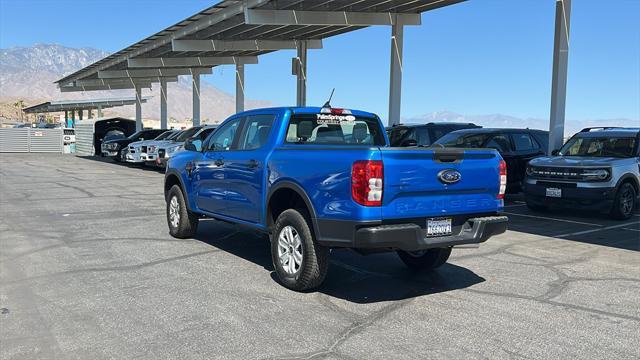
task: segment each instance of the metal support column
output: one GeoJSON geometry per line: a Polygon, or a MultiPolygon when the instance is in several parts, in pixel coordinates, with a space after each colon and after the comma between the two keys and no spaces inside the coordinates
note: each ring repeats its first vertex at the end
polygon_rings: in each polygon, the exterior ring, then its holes
{"type": "Polygon", "coordinates": [[[161,79],[160,82],[161,86],[160,107],[160,129],[168,129],[167,106],[167,83],[166,79],[161,79]]]}
{"type": "Polygon", "coordinates": [[[142,90],[140,86],[136,84],[135,89],[136,96],[135,113],[136,127],[136,131],[140,131],[143,127],[141,114],[142,94],[142,90]]]}
{"type": "Polygon", "coordinates": [[[245,99],[244,82],[245,77],[244,74],[244,64],[237,63],[236,66],[236,87],[235,91],[236,113],[244,111],[244,97],[245,99]]]}
{"type": "Polygon", "coordinates": [[[98,118],[102,118],[103,116],[102,110],[102,106],[100,106],[102,105],[98,106],[97,111],[97,116],[98,118]]]}
{"type": "Polygon", "coordinates": [[[556,0],[555,33],[554,40],[553,66],[550,116],[549,133],[549,152],[560,148],[563,144],[565,115],[566,95],[568,64],[570,23],[571,4],[571,0],[556,0]]]}
{"type": "Polygon", "coordinates": [[[296,102],[297,106],[306,106],[306,97],[307,93],[306,89],[307,85],[307,51],[308,45],[306,41],[299,41],[297,44],[297,62],[298,62],[296,74],[297,78],[297,91],[296,102]]]}
{"type": "Polygon", "coordinates": [[[391,49],[390,74],[389,101],[389,107],[388,122],[389,126],[400,123],[401,105],[402,66],[403,46],[403,26],[396,23],[392,26],[391,49]]]}
{"type": "Polygon", "coordinates": [[[92,111],[93,110],[89,109],[87,111],[88,115],[87,113],[87,119],[92,119],[92,111]]]}
{"type": "Polygon", "coordinates": [[[65,114],[64,117],[64,127],[70,127],[69,118],[69,113],[66,109],[64,113],[65,114]]]}
{"type": "Polygon", "coordinates": [[[79,120],[83,120],[83,110],[81,109],[79,110],[78,111],[79,117],[78,115],[79,120]]]}
{"type": "Polygon", "coordinates": [[[200,73],[198,72],[192,71],[192,85],[193,107],[193,117],[192,121],[194,126],[200,126],[200,73]]]}
{"type": "Polygon", "coordinates": [[[69,127],[75,128],[76,123],[75,118],[76,120],[75,114],[75,110],[72,110],[71,113],[71,126],[69,127]]]}

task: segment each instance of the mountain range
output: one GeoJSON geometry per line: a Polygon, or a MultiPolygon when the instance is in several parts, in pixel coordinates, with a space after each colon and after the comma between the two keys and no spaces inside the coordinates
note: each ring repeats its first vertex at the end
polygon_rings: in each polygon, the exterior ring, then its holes
{"type": "MultiPolygon", "coordinates": [[[[101,98],[120,96],[133,96],[133,90],[98,91],[83,93],[59,93],[55,81],[108,55],[106,51],[90,48],[72,48],[54,44],[37,44],[30,47],[16,47],[0,50],[0,118],[20,119],[19,111],[13,104],[18,100],[23,100],[26,106],[52,100],[101,98]]],[[[548,119],[522,118],[501,114],[479,115],[465,115],[448,111],[441,111],[403,118],[403,123],[417,123],[451,121],[458,122],[470,122],[487,127],[514,127],[548,129],[548,119]]],[[[224,92],[203,80],[201,99],[201,116],[204,123],[220,122],[235,111],[234,95],[224,92]]],[[[191,118],[192,110],[192,97],[190,77],[179,77],[179,81],[168,85],[169,100],[168,105],[169,116],[180,121],[191,118]]],[[[640,120],[622,119],[567,119],[565,134],[570,135],[584,127],[599,126],[640,126],[640,120]]],[[[142,107],[143,119],[158,119],[160,110],[159,84],[150,90],[143,90],[143,96],[154,97],[142,107]]],[[[105,110],[105,114],[132,117],[136,114],[133,105],[105,110]]],[[[247,100],[246,108],[272,106],[269,102],[263,101],[247,100]]]]}
{"type": "MultiPolygon", "coordinates": [[[[13,104],[18,100],[23,100],[26,106],[53,100],[83,99],[134,96],[133,90],[123,90],[61,93],[54,82],[66,75],[93,63],[110,54],[104,51],[90,48],[72,48],[59,45],[37,44],[31,47],[16,47],[0,50],[0,117],[20,119],[18,110],[13,104]]],[[[201,87],[201,119],[206,123],[217,123],[235,112],[235,102],[234,95],[225,92],[203,81],[201,87]]],[[[168,106],[169,116],[180,121],[192,118],[192,94],[190,77],[182,76],[177,83],[169,83],[167,91],[169,95],[168,106]]],[[[152,96],[151,100],[142,105],[142,114],[144,119],[160,119],[160,98],[159,83],[151,89],[143,89],[143,96],[152,96]]],[[[104,110],[105,115],[113,115],[129,117],[135,116],[134,106],[125,106],[104,110]]],[[[246,108],[270,106],[268,102],[262,101],[246,100],[246,108]]]]}

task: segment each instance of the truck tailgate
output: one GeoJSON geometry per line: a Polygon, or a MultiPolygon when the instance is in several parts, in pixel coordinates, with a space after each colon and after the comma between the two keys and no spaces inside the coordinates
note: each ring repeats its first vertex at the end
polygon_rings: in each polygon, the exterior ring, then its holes
{"type": "Polygon", "coordinates": [[[449,215],[494,213],[502,208],[502,200],[497,199],[499,188],[499,165],[501,158],[497,151],[486,149],[476,149],[470,150],[450,148],[443,149],[427,148],[380,148],[384,165],[384,185],[382,215],[383,220],[406,218],[440,217],[449,215]],[[448,184],[442,180],[439,174],[451,169],[460,174],[459,181],[448,184]]]}

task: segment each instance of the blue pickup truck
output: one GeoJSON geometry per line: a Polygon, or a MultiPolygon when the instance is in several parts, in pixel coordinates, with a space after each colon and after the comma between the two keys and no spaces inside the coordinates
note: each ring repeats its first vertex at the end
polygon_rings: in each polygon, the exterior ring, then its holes
{"type": "Polygon", "coordinates": [[[167,167],[164,186],[168,224],[171,235],[178,238],[193,237],[200,219],[206,217],[248,226],[269,234],[274,268],[282,285],[295,290],[306,290],[320,286],[327,272],[331,248],[351,248],[363,253],[395,251],[408,267],[416,270],[431,269],[444,265],[455,245],[482,243],[492,236],[506,231],[508,218],[501,215],[506,182],[506,165],[498,153],[492,149],[421,148],[391,148],[382,123],[373,113],[327,107],[283,107],[248,111],[234,115],[225,121],[202,143],[185,142],[185,149],[171,157],[167,167]]]}

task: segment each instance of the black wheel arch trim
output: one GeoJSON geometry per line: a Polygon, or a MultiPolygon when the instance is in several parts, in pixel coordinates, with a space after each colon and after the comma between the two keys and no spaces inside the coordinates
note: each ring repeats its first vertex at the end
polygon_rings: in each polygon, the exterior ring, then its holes
{"type": "Polygon", "coordinates": [[[640,196],[640,185],[637,178],[634,174],[628,173],[626,173],[618,179],[618,180],[615,187],[616,191],[617,192],[621,185],[629,180],[632,184],[633,185],[636,192],[636,197],[640,196]]]}
{"type": "MultiPolygon", "coordinates": [[[[165,174],[165,179],[163,183],[163,188],[166,188],[167,179],[170,177],[174,176],[178,179],[179,185],[184,197],[187,208],[189,211],[193,211],[192,210],[189,198],[187,194],[186,195],[185,186],[182,177],[178,171],[172,169],[168,169],[165,174]]],[[[167,191],[163,191],[166,199],[166,197],[168,190],[167,191]]]]}
{"type": "Polygon", "coordinates": [[[270,186],[267,196],[267,200],[264,207],[265,225],[267,224],[267,220],[269,204],[273,195],[275,194],[275,192],[281,189],[289,189],[294,191],[302,198],[310,212],[311,219],[312,225],[312,229],[315,235],[318,236],[319,232],[317,225],[315,208],[314,208],[312,203],[306,192],[301,185],[289,180],[281,180],[270,186]]]}

